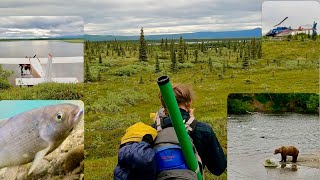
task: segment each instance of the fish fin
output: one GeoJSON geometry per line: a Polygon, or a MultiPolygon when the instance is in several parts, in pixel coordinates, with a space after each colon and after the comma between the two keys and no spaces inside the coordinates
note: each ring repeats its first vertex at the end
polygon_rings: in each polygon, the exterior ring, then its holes
{"type": "Polygon", "coordinates": [[[48,146],[48,147],[38,152],[37,153],[35,156],[35,158],[30,169],[28,173],[29,176],[32,172],[40,162],[45,156],[48,152],[50,150],[51,146],[48,146]]]}

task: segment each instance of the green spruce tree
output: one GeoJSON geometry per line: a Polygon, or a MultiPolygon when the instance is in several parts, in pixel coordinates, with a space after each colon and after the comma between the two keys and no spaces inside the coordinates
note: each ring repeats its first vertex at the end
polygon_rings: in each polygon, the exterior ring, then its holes
{"type": "Polygon", "coordinates": [[[87,59],[85,62],[85,82],[90,82],[92,80],[90,70],[90,68],[88,64],[88,63],[87,59]]]}
{"type": "Polygon", "coordinates": [[[249,61],[248,54],[246,51],[243,59],[242,68],[242,69],[247,70],[249,69],[249,61]]]}
{"type": "Polygon", "coordinates": [[[209,71],[212,72],[213,68],[213,65],[211,57],[209,57],[208,62],[209,71]]]}
{"type": "Polygon", "coordinates": [[[146,62],[148,61],[147,54],[147,44],[145,40],[144,35],[143,26],[140,31],[140,39],[139,54],[139,61],[142,62],[146,62]]]}
{"type": "Polygon", "coordinates": [[[156,55],[155,68],[155,73],[157,73],[161,72],[160,68],[160,64],[159,60],[158,55],[156,55]]]}
{"type": "Polygon", "coordinates": [[[168,49],[168,41],[166,37],[165,42],[165,51],[169,50],[168,49]]]}
{"type": "Polygon", "coordinates": [[[182,36],[181,35],[179,40],[178,47],[178,53],[177,51],[178,55],[178,62],[180,63],[184,63],[184,44],[182,36]]]}
{"type": "Polygon", "coordinates": [[[194,59],[195,57],[194,62],[194,63],[198,63],[198,50],[197,48],[194,52],[194,59]]]}
{"type": "Polygon", "coordinates": [[[164,50],[165,46],[164,48],[165,45],[164,44],[164,39],[162,38],[161,40],[160,47],[163,52],[164,50]]]}
{"type": "Polygon", "coordinates": [[[99,55],[99,64],[102,64],[102,57],[100,52],[99,55]]]}
{"type": "Polygon", "coordinates": [[[170,53],[171,51],[170,55],[171,63],[170,67],[172,72],[175,73],[176,73],[178,68],[177,67],[176,54],[174,45],[174,41],[172,39],[170,47],[170,53]]]}
{"type": "Polygon", "coordinates": [[[206,52],[205,51],[205,45],[203,40],[202,40],[200,48],[202,53],[206,52]]]}

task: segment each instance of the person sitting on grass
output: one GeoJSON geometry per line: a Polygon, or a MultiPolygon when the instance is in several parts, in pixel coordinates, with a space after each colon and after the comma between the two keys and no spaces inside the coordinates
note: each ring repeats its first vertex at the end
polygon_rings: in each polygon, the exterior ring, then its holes
{"type": "MultiPolygon", "coordinates": [[[[188,129],[188,133],[192,140],[193,145],[194,145],[198,155],[200,156],[202,163],[199,163],[201,170],[206,166],[211,173],[217,176],[221,175],[225,170],[227,166],[227,161],[225,155],[217,138],[211,127],[206,123],[200,122],[194,119],[193,110],[195,110],[191,108],[193,97],[191,90],[187,86],[180,84],[176,85],[173,85],[173,89],[175,97],[177,101],[184,123],[192,128],[190,132],[188,129]]],[[[160,109],[160,111],[164,111],[167,117],[162,117],[160,121],[161,127],[160,129],[164,129],[173,126],[170,116],[168,116],[168,111],[163,100],[161,93],[159,93],[159,97],[162,105],[164,109],[160,109]]],[[[159,123],[155,122],[152,126],[153,128],[158,129],[158,136],[159,134],[159,123]]],[[[160,114],[159,112],[156,114],[160,114]]],[[[157,138],[156,141],[157,144],[157,138]]]]}
{"type": "Polygon", "coordinates": [[[156,173],[156,166],[154,157],[155,153],[153,149],[153,142],[157,135],[157,131],[151,127],[140,122],[133,125],[127,129],[125,134],[122,138],[120,147],[118,155],[118,163],[114,171],[114,180],[151,180],[155,179],[156,173]]]}

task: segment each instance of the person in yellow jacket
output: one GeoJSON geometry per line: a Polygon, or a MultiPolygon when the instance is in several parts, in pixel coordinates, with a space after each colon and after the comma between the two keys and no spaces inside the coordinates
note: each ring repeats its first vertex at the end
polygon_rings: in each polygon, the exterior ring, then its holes
{"type": "Polygon", "coordinates": [[[151,180],[155,179],[156,175],[156,165],[154,157],[155,153],[153,149],[153,143],[157,135],[157,131],[153,128],[141,122],[139,122],[127,128],[125,135],[122,137],[118,157],[118,163],[114,171],[114,180],[151,180]]]}

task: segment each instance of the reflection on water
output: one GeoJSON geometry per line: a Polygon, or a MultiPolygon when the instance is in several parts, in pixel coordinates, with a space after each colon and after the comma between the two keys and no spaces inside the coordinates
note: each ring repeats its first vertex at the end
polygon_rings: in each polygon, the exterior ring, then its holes
{"type": "Polygon", "coordinates": [[[70,43],[62,41],[56,40],[31,40],[27,41],[0,41],[0,58],[23,58],[26,56],[31,57],[29,56],[33,56],[37,53],[37,57],[47,57],[49,52],[50,53],[54,56],[59,57],[64,57],[83,56],[83,43],[70,43]]]}
{"type": "MultiPolygon", "coordinates": [[[[291,145],[295,146],[300,150],[300,154],[306,154],[314,152],[319,152],[320,146],[319,137],[320,139],[319,118],[317,115],[309,115],[291,114],[273,115],[255,114],[253,115],[249,115],[231,116],[228,120],[228,179],[295,179],[318,179],[315,177],[320,177],[320,169],[298,166],[296,171],[292,171],[292,167],[289,165],[283,168],[265,168],[263,165],[264,160],[271,158],[276,158],[280,160],[280,155],[273,155],[273,150],[279,147],[291,145]]],[[[288,158],[291,162],[291,157],[288,158]]]]}

